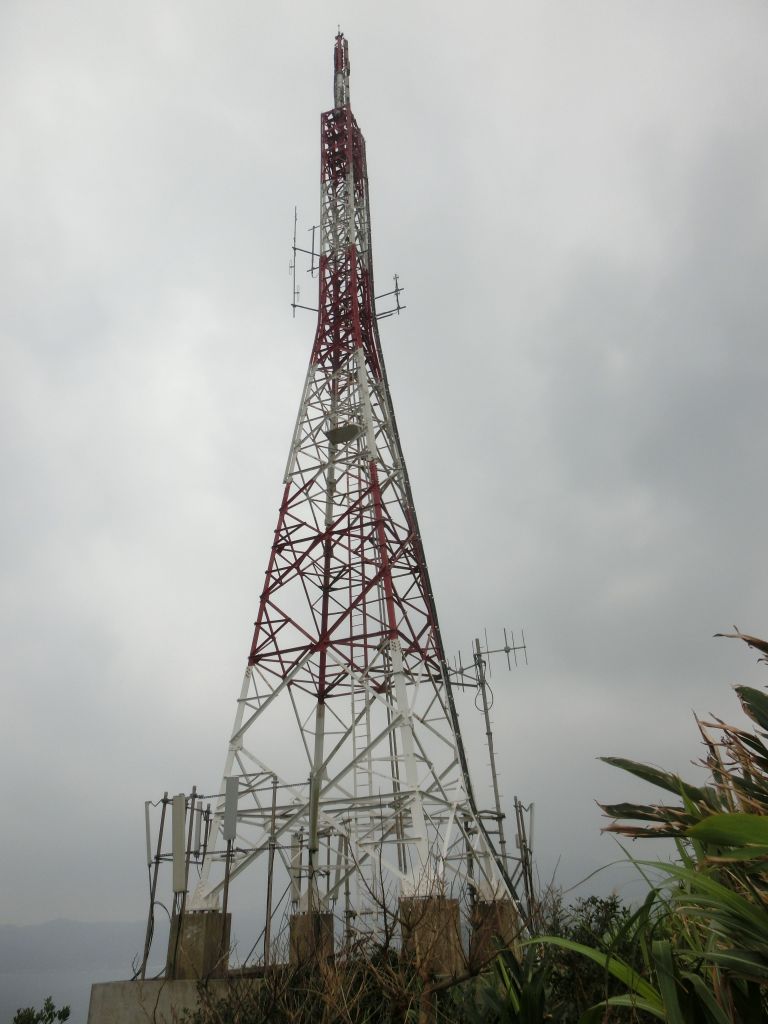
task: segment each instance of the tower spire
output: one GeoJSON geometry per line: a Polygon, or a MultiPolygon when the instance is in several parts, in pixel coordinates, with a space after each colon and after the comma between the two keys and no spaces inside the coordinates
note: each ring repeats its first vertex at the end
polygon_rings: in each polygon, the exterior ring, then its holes
{"type": "Polygon", "coordinates": [[[349,106],[349,81],[350,69],[348,47],[348,42],[340,30],[335,39],[334,56],[334,108],[349,106]]]}

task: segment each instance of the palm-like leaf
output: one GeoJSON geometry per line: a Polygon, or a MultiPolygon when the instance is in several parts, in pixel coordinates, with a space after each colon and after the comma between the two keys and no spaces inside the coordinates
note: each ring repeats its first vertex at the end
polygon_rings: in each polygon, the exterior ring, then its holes
{"type": "MultiPolygon", "coordinates": [[[[764,994],[768,987],[768,716],[768,696],[761,691],[741,685],[735,689],[744,712],[756,727],[753,731],[719,721],[697,722],[705,747],[704,765],[710,773],[711,784],[695,787],[673,773],[615,756],[602,759],[680,798],[677,804],[603,804],[603,811],[613,820],[606,830],[633,837],[675,837],[680,858],[677,864],[653,862],[646,865],[667,876],[667,883],[657,893],[656,931],[666,932],[652,942],[652,975],[667,1020],[676,1023],[691,1020],[752,1022],[768,1011],[764,994]]],[[[733,635],[768,656],[768,642],[737,631],[733,635]]],[[[634,986],[628,985],[633,999],[640,994],[634,986]]]]}

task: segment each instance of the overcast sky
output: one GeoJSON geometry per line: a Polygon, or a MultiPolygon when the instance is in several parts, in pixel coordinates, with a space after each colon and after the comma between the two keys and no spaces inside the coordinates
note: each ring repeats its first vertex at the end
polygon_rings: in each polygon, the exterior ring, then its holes
{"type": "MultiPolygon", "coordinates": [[[[525,628],[530,665],[494,673],[495,723],[504,799],[535,800],[538,873],[568,886],[619,854],[594,802],[655,795],[595,758],[616,753],[690,773],[699,750],[691,709],[739,720],[732,682],[764,683],[747,649],[710,636],[735,622],[747,632],[768,634],[765,557],[768,271],[768,7],[762,2],[357,3],[142,2],[5,0],[0,6],[0,502],[3,828],[0,921],[22,923],[56,918],[135,919],[147,913],[142,801],[172,791],[217,788],[281,494],[281,479],[314,331],[312,313],[291,318],[288,265],[294,203],[304,228],[318,220],[319,113],[332,105],[332,41],[339,23],[350,40],[352,105],[367,141],[378,290],[399,272],[408,310],[382,324],[382,341],[447,649],[465,651],[484,627],[494,643],[504,627],[525,628]]],[[[465,717],[478,790],[487,782],[479,722],[465,717]]],[[[614,871],[579,892],[626,884],[614,871]]]]}

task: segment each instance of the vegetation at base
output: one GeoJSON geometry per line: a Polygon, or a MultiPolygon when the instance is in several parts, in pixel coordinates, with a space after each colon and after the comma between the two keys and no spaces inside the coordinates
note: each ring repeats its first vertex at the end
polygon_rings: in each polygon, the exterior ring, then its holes
{"type": "MultiPolygon", "coordinates": [[[[336,1024],[402,1024],[406,1022],[429,1021],[457,1024],[491,1024],[495,1022],[576,1022],[593,1004],[624,991],[620,982],[598,962],[590,961],[570,947],[592,947],[599,959],[609,950],[639,964],[639,954],[633,944],[632,913],[616,896],[584,898],[567,907],[560,894],[550,894],[540,911],[551,934],[556,932],[565,945],[559,949],[538,942],[525,947],[519,960],[508,950],[498,955],[485,972],[456,981],[422,978],[413,964],[396,951],[363,944],[329,961],[302,968],[279,966],[257,981],[234,982],[226,999],[215,1001],[205,987],[201,988],[201,1008],[187,1015],[186,1024],[336,1024]]],[[[614,1011],[605,1020],[624,1019],[614,1011]]]]}
{"type": "Polygon", "coordinates": [[[52,997],[48,996],[45,1000],[42,1009],[38,1010],[31,1008],[19,1008],[14,1016],[12,1024],[55,1024],[55,1022],[63,1022],[68,1020],[70,1016],[70,1009],[67,1005],[58,1010],[53,1002],[52,997]]]}
{"type": "MultiPolygon", "coordinates": [[[[266,977],[262,985],[215,1005],[204,1002],[187,1024],[287,1024],[295,1022],[358,1024],[439,1024],[594,1024],[665,1021],[669,1024],[761,1024],[768,1019],[768,696],[762,691],[742,686],[735,689],[749,723],[747,727],[697,719],[708,777],[705,785],[691,785],[675,774],[616,756],[603,760],[652,784],[664,792],[663,802],[645,805],[626,803],[602,807],[612,821],[606,830],[637,839],[662,836],[672,839],[677,856],[671,861],[635,861],[650,884],[643,906],[631,911],[615,898],[588,897],[567,908],[559,896],[546,900],[538,913],[538,935],[526,942],[518,959],[509,950],[499,954],[488,972],[440,984],[420,974],[393,951],[361,948],[313,969],[280,968],[266,977]]],[[[736,632],[736,636],[768,656],[768,642],[736,632]]]]}
{"type": "MultiPolygon", "coordinates": [[[[519,960],[507,950],[497,957],[491,973],[480,977],[465,986],[461,1016],[453,1019],[475,1024],[536,1024],[546,1021],[558,1024],[575,1024],[595,1005],[624,992],[623,981],[604,968],[606,955],[621,958],[631,970],[640,969],[641,957],[634,932],[634,914],[614,895],[603,898],[592,896],[578,900],[567,908],[559,894],[551,894],[540,911],[551,941],[544,942],[537,938],[527,943],[519,960]]],[[[617,1009],[607,1009],[600,1020],[611,1021],[628,1019],[617,1009]]],[[[651,1019],[636,1013],[633,1019],[639,1021],[651,1019]]]]}
{"type": "MultiPolygon", "coordinates": [[[[760,1024],[768,1018],[768,696],[760,690],[738,685],[735,692],[752,727],[730,725],[719,719],[696,722],[706,751],[702,763],[709,773],[706,785],[691,785],[674,773],[614,756],[603,759],[675,796],[675,801],[644,805],[626,803],[602,806],[613,822],[607,830],[632,838],[669,837],[674,841],[677,857],[673,862],[636,862],[654,881],[644,905],[633,917],[634,940],[643,962],[629,963],[619,950],[608,950],[602,962],[606,972],[623,981],[624,993],[607,996],[580,1019],[583,1024],[604,1020],[604,1014],[620,1009],[634,1015],[641,1011],[672,1024],[760,1024]]],[[[767,655],[768,642],[736,632],[732,634],[767,655]]],[[[572,950],[594,960],[594,950],[580,944],[572,950]]],[[[550,936],[540,941],[562,948],[560,940],[550,936]]]]}
{"type": "Polygon", "coordinates": [[[420,999],[415,971],[397,956],[371,946],[365,952],[360,947],[331,961],[322,961],[300,967],[277,965],[262,978],[254,981],[246,980],[232,984],[226,998],[222,1000],[211,999],[206,987],[200,989],[201,1007],[183,1017],[184,1024],[290,1024],[308,1022],[315,1024],[355,1023],[390,1024],[411,1020],[420,999]]]}

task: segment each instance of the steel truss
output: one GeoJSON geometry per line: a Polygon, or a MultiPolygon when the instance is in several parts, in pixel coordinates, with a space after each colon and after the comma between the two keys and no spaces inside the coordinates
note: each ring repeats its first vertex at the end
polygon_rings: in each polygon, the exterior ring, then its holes
{"type": "MultiPolygon", "coordinates": [[[[286,469],[276,529],[223,773],[239,779],[236,839],[228,881],[269,860],[284,875],[294,911],[342,908],[350,930],[375,930],[384,905],[400,895],[451,894],[479,899],[516,898],[512,880],[476,809],[414,506],[384,368],[375,309],[365,142],[350,107],[348,41],[339,33],[334,50],[334,108],[321,115],[321,206],[318,323],[286,469]]],[[[224,796],[215,804],[211,837],[190,909],[216,906],[224,886],[222,832],[224,796]]]]}

